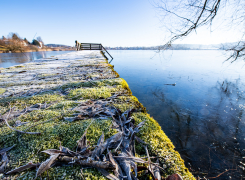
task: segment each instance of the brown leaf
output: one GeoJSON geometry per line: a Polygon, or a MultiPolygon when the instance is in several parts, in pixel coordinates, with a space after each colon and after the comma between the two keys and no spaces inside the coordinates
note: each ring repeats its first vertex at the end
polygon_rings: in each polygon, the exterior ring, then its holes
{"type": "Polygon", "coordinates": [[[76,118],[76,120],[80,120],[87,119],[92,117],[97,116],[102,113],[102,114],[106,114],[108,116],[115,113],[110,112],[109,108],[106,107],[108,103],[108,101],[103,101],[99,100],[95,101],[90,100],[86,102],[81,104],[81,105],[73,109],[75,111],[81,112],[80,113],[76,118]]]}
{"type": "Polygon", "coordinates": [[[165,179],[168,180],[183,180],[181,176],[178,174],[173,174],[169,176],[165,179]]]}
{"type": "Polygon", "coordinates": [[[134,130],[137,134],[140,130],[139,130],[145,123],[145,121],[143,121],[139,123],[134,130]]]}
{"type": "Polygon", "coordinates": [[[135,137],[136,141],[142,144],[146,145],[148,143],[145,142],[135,135],[135,137]]]}
{"type": "Polygon", "coordinates": [[[85,134],[77,141],[78,145],[77,148],[77,152],[81,152],[83,148],[84,148],[88,145],[87,144],[86,134],[85,134]]]}
{"type": "Polygon", "coordinates": [[[102,134],[99,139],[97,143],[97,147],[95,149],[92,153],[92,157],[94,160],[97,155],[99,157],[103,152],[106,148],[104,144],[103,145],[104,141],[104,134],[102,131],[102,134]]]}
{"type": "Polygon", "coordinates": [[[116,176],[117,177],[119,178],[119,176],[123,176],[123,173],[120,167],[117,162],[113,157],[111,151],[109,151],[109,154],[108,152],[110,162],[115,166],[114,173],[116,176]]]}
{"type": "MultiPolygon", "coordinates": [[[[157,166],[151,165],[152,167],[152,171],[153,169],[154,176],[157,180],[161,180],[160,170],[157,166]]],[[[157,164],[159,164],[159,160],[157,158],[157,164]]]]}
{"type": "Polygon", "coordinates": [[[15,173],[18,173],[24,171],[24,170],[36,167],[39,167],[40,165],[40,163],[34,164],[31,162],[27,164],[17,168],[6,173],[7,175],[15,173]]]}
{"type": "Polygon", "coordinates": [[[111,170],[115,169],[115,166],[111,163],[108,161],[96,161],[91,159],[93,158],[88,158],[84,160],[81,160],[75,157],[64,156],[60,156],[59,159],[59,161],[68,162],[68,163],[70,162],[74,162],[75,160],[75,163],[83,166],[87,166],[92,167],[106,169],[111,169],[111,170]]]}
{"type": "Polygon", "coordinates": [[[6,148],[0,149],[0,155],[2,155],[6,152],[13,148],[15,145],[15,143],[13,146],[6,148]]]}
{"type": "Polygon", "coordinates": [[[84,120],[89,118],[87,117],[86,117],[82,114],[79,114],[76,118],[75,116],[75,120],[84,120]]]}
{"type": "MultiPolygon", "coordinates": [[[[122,169],[125,173],[127,177],[128,180],[132,180],[131,175],[131,165],[129,160],[122,158],[118,159],[117,159],[122,169]]],[[[122,153],[118,155],[120,156],[118,157],[123,157],[128,156],[124,153],[122,153]]]]}
{"type": "Polygon", "coordinates": [[[118,132],[118,133],[114,135],[106,140],[107,146],[109,149],[110,147],[113,143],[115,143],[121,141],[123,134],[122,132],[118,132]]]}
{"type": "Polygon", "coordinates": [[[54,149],[49,149],[41,152],[51,155],[59,154],[61,155],[65,155],[67,154],[62,152],[62,151],[54,149]]]}
{"type": "Polygon", "coordinates": [[[112,174],[111,174],[107,171],[103,169],[99,168],[97,168],[101,173],[109,179],[112,180],[119,180],[119,178],[118,178],[112,174]]]}
{"type": "Polygon", "coordinates": [[[3,162],[1,166],[0,167],[0,173],[4,173],[4,170],[9,161],[7,156],[6,151],[2,156],[2,162],[3,162]]]}
{"type": "Polygon", "coordinates": [[[60,154],[53,154],[55,155],[51,155],[50,158],[45,161],[40,165],[38,171],[37,169],[36,178],[44,172],[50,168],[50,167],[54,162],[59,155],[60,154]]]}
{"type": "Polygon", "coordinates": [[[70,150],[69,148],[64,147],[60,145],[60,151],[65,154],[69,156],[78,156],[79,154],[70,150]]]}

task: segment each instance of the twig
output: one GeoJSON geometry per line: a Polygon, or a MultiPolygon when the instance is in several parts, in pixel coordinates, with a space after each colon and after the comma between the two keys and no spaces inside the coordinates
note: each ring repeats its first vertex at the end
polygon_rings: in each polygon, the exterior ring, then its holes
{"type": "Polygon", "coordinates": [[[94,121],[96,119],[93,119],[86,129],[83,135],[84,136],[87,132],[88,129],[94,121]]]}
{"type": "Polygon", "coordinates": [[[82,170],[84,169],[81,169],[81,173],[80,174],[83,180],[85,180],[84,176],[83,175],[83,171],[82,170]]]}
{"type": "MultiPolygon", "coordinates": [[[[142,158],[136,157],[131,156],[131,157],[117,156],[112,156],[117,159],[117,158],[130,159],[134,161],[139,163],[148,164],[148,161],[143,160],[142,158]]],[[[155,166],[164,171],[166,170],[162,168],[162,167],[155,163],[151,162],[150,163],[150,164],[155,166]]],[[[147,158],[149,157],[145,157],[143,158],[147,158]]]]}
{"type": "MultiPolygon", "coordinates": [[[[41,122],[33,125],[27,128],[25,131],[29,130],[29,129],[38,125],[52,121],[56,119],[60,118],[66,114],[67,113],[64,113],[59,116],[51,119],[50,119],[46,121],[41,122]]],[[[68,111],[69,112],[75,109],[77,106],[68,111]]],[[[48,108],[51,106],[47,107],[48,108]]]]}
{"type": "Polygon", "coordinates": [[[219,177],[223,174],[229,171],[234,170],[238,170],[236,169],[229,169],[221,173],[215,177],[209,177],[206,179],[214,179],[219,177]]]}
{"type": "Polygon", "coordinates": [[[15,147],[15,143],[13,146],[6,148],[0,149],[0,155],[8,151],[14,147],[15,147]]]}
{"type": "Polygon", "coordinates": [[[73,157],[65,156],[61,156],[63,157],[59,157],[59,161],[69,162],[67,163],[75,161],[75,163],[83,166],[88,166],[97,168],[108,169],[115,169],[115,167],[111,162],[107,161],[95,161],[91,159],[82,160],[76,159],[73,157]]]}
{"type": "Polygon", "coordinates": [[[150,162],[151,163],[150,157],[148,151],[147,146],[144,146],[148,159],[148,162],[150,170],[151,170],[150,162]]]}
{"type": "Polygon", "coordinates": [[[20,133],[31,134],[42,134],[39,132],[26,132],[18,130],[12,127],[8,124],[7,120],[10,114],[12,109],[11,110],[11,106],[10,105],[10,109],[6,119],[3,119],[8,127],[11,129],[20,133]]]}
{"type": "Polygon", "coordinates": [[[116,152],[118,148],[119,148],[123,141],[123,139],[122,139],[116,148],[115,150],[116,152]]]}

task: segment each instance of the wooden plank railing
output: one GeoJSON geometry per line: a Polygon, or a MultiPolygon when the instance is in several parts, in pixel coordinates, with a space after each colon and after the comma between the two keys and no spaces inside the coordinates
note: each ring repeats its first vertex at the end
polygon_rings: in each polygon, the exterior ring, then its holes
{"type": "Polygon", "coordinates": [[[76,49],[77,51],[82,50],[98,50],[105,51],[111,58],[112,60],[113,58],[108,51],[104,48],[102,44],[94,43],[79,43],[76,39],[75,43],[76,49]]]}

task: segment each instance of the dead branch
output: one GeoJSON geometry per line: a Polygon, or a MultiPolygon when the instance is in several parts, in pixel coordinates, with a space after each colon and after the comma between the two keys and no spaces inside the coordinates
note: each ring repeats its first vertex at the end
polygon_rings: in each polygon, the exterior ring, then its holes
{"type": "MultiPolygon", "coordinates": [[[[202,6],[202,9],[200,13],[195,21],[196,22],[193,22],[190,20],[186,18],[182,17],[184,19],[189,20],[187,21],[192,22],[192,24],[187,30],[180,34],[174,36],[165,44],[170,45],[171,45],[173,41],[174,41],[181,38],[182,37],[189,35],[193,30],[195,30],[201,26],[207,24],[208,22],[212,23],[212,21],[215,17],[217,14],[218,8],[219,10],[220,2],[222,0],[218,0],[213,4],[213,8],[210,10],[208,10],[209,14],[202,20],[201,20],[205,14],[203,13],[207,11],[206,9],[208,1],[209,0],[205,0],[202,6]]],[[[163,8],[163,10],[164,10],[166,11],[167,10],[163,8]]],[[[176,16],[179,17],[181,16],[176,16]]],[[[168,10],[167,12],[169,12],[168,10]]]]}
{"type": "Polygon", "coordinates": [[[236,169],[229,169],[221,173],[215,177],[209,177],[206,179],[214,179],[219,177],[223,174],[229,171],[238,170],[236,169]]]}
{"type": "Polygon", "coordinates": [[[232,55],[225,61],[227,61],[231,59],[234,59],[230,62],[232,63],[238,59],[239,58],[244,56],[245,54],[245,45],[241,46],[243,47],[235,47],[225,50],[228,51],[233,51],[232,55]]]}
{"type": "Polygon", "coordinates": [[[30,162],[31,163],[29,163],[25,165],[10,171],[5,174],[7,175],[15,173],[18,173],[24,171],[24,170],[36,167],[39,167],[40,165],[40,163],[34,164],[30,162]]]}
{"type": "Polygon", "coordinates": [[[112,174],[111,174],[105,170],[100,168],[97,168],[101,173],[109,179],[112,180],[119,180],[119,178],[112,174]]]}
{"type": "Polygon", "coordinates": [[[6,148],[0,149],[0,155],[8,151],[14,147],[15,147],[15,143],[13,146],[6,148]]]}
{"type": "Polygon", "coordinates": [[[59,161],[68,162],[68,163],[70,162],[74,162],[75,160],[75,163],[83,166],[87,166],[92,167],[104,169],[115,169],[116,167],[111,163],[107,161],[95,161],[90,158],[89,158],[85,160],[80,160],[74,157],[65,156],[61,156],[60,158],[59,156],[59,161]]]}
{"type": "Polygon", "coordinates": [[[12,127],[8,124],[7,120],[11,112],[11,107],[10,105],[10,109],[6,119],[3,119],[8,127],[11,129],[20,133],[29,134],[42,134],[39,132],[26,132],[18,130],[12,127]]]}

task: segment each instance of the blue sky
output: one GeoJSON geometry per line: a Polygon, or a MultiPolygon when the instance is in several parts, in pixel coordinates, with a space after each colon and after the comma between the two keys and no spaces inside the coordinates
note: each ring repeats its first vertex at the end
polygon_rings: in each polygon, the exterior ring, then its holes
{"type": "MultiPolygon", "coordinates": [[[[157,9],[152,4],[153,0],[68,0],[0,0],[0,13],[1,21],[0,36],[6,36],[11,32],[16,32],[23,38],[27,38],[30,42],[35,35],[41,36],[45,44],[51,43],[73,45],[75,40],[82,42],[101,43],[105,46],[150,46],[163,44],[167,37],[167,33],[162,27],[162,22],[160,22],[157,9]]],[[[198,32],[183,40],[175,43],[199,44],[206,44],[226,42],[232,42],[236,39],[232,36],[221,34],[224,32],[217,31],[211,34],[208,28],[201,28],[198,32]]]]}

